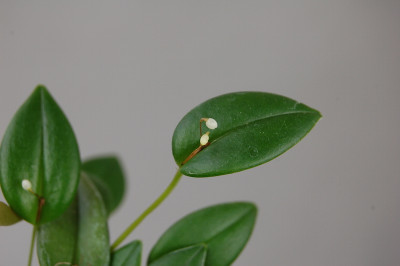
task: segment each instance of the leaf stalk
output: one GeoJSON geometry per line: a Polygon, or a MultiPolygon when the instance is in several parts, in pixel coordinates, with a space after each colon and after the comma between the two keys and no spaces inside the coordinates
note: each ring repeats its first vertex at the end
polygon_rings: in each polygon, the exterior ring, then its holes
{"type": "Polygon", "coordinates": [[[33,253],[34,246],[37,229],[37,225],[34,225],[33,228],[31,240],[29,256],[28,261],[28,266],[31,266],[32,263],[33,253]]]}
{"type": "Polygon", "coordinates": [[[143,220],[161,204],[168,196],[176,186],[180,180],[182,176],[182,174],[178,168],[178,170],[173,179],[166,189],[164,191],[146,210],[134,221],[128,227],[116,240],[111,246],[111,252],[115,250],[132,232],[143,220]]]}

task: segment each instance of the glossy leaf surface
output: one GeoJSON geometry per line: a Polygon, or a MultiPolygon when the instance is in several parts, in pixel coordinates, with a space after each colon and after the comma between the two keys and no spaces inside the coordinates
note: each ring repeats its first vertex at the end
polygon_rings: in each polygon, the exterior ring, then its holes
{"type": "Polygon", "coordinates": [[[84,162],[81,169],[87,173],[101,194],[109,214],[116,209],[121,202],[123,198],[125,190],[125,185],[124,174],[122,169],[121,164],[117,157],[113,156],[107,156],[103,157],[99,157],[88,160],[84,162]]]}
{"type": "Polygon", "coordinates": [[[73,264],[76,250],[78,227],[78,209],[77,200],[75,199],[66,211],[60,217],[55,220],[38,226],[37,239],[37,253],[40,265],[43,266],[53,266],[61,262],[69,263],[73,264]]]}
{"type": "Polygon", "coordinates": [[[124,246],[113,253],[112,252],[111,259],[111,266],[140,266],[141,264],[142,243],[138,240],[136,240],[124,246]]]}
{"type": "Polygon", "coordinates": [[[204,265],[211,265],[215,266],[222,265],[229,265],[234,261],[246,244],[250,236],[254,226],[257,210],[254,204],[245,202],[237,202],[217,205],[200,210],[186,216],[169,228],[160,238],[151,251],[148,261],[150,264],[162,259],[165,256],[172,256],[173,252],[183,251],[182,249],[200,245],[206,248],[206,256],[204,265]]]}
{"type": "Polygon", "coordinates": [[[14,224],[20,221],[22,219],[17,215],[16,215],[14,211],[6,204],[4,202],[0,202],[0,226],[9,226],[14,224]]]}
{"type": "Polygon", "coordinates": [[[61,262],[83,265],[108,265],[109,259],[109,239],[106,210],[100,194],[95,186],[87,176],[82,175],[77,197],[64,214],[56,220],[43,224],[38,227],[37,243],[37,250],[39,261],[41,265],[51,266],[61,262]]]}
{"type": "Polygon", "coordinates": [[[80,158],[77,143],[72,129],[67,119],[60,108],[48,92],[45,87],[39,85],[17,112],[10,123],[4,136],[0,150],[0,180],[3,193],[7,201],[15,212],[24,219],[31,223],[35,224],[38,211],[38,198],[23,189],[21,185],[22,180],[26,179],[31,182],[33,191],[45,199],[45,203],[41,212],[40,222],[44,223],[53,220],[64,213],[74,198],[79,180],[80,158]]]}
{"type": "Polygon", "coordinates": [[[172,266],[176,265],[197,266],[201,266],[205,265],[205,261],[207,253],[207,248],[205,244],[200,244],[173,251],[164,255],[158,259],[148,265],[151,266],[172,266]]]}
{"type": "Polygon", "coordinates": [[[288,150],[303,138],[312,128],[321,116],[319,112],[303,104],[282,96],[260,92],[239,92],[222,95],[211,99],[192,109],[179,123],[174,132],[172,143],[173,154],[176,162],[181,168],[181,172],[185,175],[197,177],[215,176],[237,172],[259,165],[271,160],[288,150]],[[213,130],[207,129],[203,123],[203,133],[210,130],[210,144],[182,166],[181,165],[199,145],[200,134],[199,129],[199,122],[201,118],[214,118],[218,123],[218,127],[213,130]]]}
{"type": "Polygon", "coordinates": [[[78,191],[78,205],[79,210],[77,248],[76,263],[80,265],[97,265],[95,266],[109,265],[110,259],[110,254],[109,237],[107,221],[107,212],[101,196],[93,182],[86,176],[82,174],[80,185],[78,191]]]}

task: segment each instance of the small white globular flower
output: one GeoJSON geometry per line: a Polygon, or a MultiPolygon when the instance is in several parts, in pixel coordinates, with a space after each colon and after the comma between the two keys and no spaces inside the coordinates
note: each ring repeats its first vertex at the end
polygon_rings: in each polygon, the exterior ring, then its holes
{"type": "Polygon", "coordinates": [[[29,180],[25,179],[22,181],[22,186],[24,190],[29,191],[32,189],[32,184],[29,180]]]}
{"type": "Polygon", "coordinates": [[[208,118],[206,122],[206,126],[210,129],[212,129],[212,130],[218,127],[218,124],[216,120],[212,118],[208,118]]]}
{"type": "Polygon", "coordinates": [[[205,134],[201,136],[200,141],[201,146],[203,146],[207,144],[209,140],[209,132],[205,133],[205,134]]]}

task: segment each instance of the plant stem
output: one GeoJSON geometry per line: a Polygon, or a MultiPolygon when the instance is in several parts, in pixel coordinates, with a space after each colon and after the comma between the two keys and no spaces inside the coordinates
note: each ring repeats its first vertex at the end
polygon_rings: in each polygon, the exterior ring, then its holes
{"type": "Polygon", "coordinates": [[[138,218],[121,234],[111,246],[111,252],[117,248],[119,244],[121,244],[125,239],[144,219],[162,203],[172,191],[175,187],[179,181],[182,175],[178,168],[178,170],[173,179],[166,189],[138,218]]]}
{"type": "Polygon", "coordinates": [[[37,227],[38,226],[34,225],[32,233],[30,248],[28,263],[28,266],[31,266],[32,262],[33,253],[35,237],[36,235],[37,227]]]}

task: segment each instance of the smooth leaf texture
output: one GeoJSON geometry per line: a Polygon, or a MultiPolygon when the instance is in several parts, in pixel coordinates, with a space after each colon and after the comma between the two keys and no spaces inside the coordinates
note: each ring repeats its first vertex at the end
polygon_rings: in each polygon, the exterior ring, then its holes
{"type": "Polygon", "coordinates": [[[207,253],[207,248],[204,244],[200,244],[180,249],[166,254],[148,265],[153,266],[172,266],[176,265],[195,266],[201,266],[205,265],[205,261],[207,253]]]}
{"type": "Polygon", "coordinates": [[[69,263],[73,264],[76,250],[78,227],[78,210],[77,199],[75,199],[66,211],[60,217],[55,220],[38,226],[37,239],[37,253],[40,265],[43,266],[53,266],[61,262],[69,263]]]}
{"type": "Polygon", "coordinates": [[[20,221],[21,219],[20,217],[16,215],[14,211],[6,204],[4,202],[0,202],[0,226],[9,226],[14,224],[20,221]]]}
{"type": "Polygon", "coordinates": [[[196,177],[204,177],[222,175],[241,171],[267,162],[283,153],[300,141],[312,128],[321,116],[319,112],[303,104],[282,96],[261,92],[236,92],[213,98],[199,105],[189,112],[179,123],[174,132],[172,143],[173,154],[176,162],[181,167],[180,171],[185,175],[196,177]],[[195,149],[199,147],[199,122],[201,118],[214,118],[218,123],[218,128],[211,130],[207,129],[203,123],[203,133],[210,130],[210,144],[182,166],[181,165],[195,149]]]}
{"type": "Polygon", "coordinates": [[[141,264],[142,243],[138,240],[136,240],[124,246],[113,253],[112,252],[111,259],[111,266],[140,266],[141,264]]]}
{"type": "Polygon", "coordinates": [[[81,169],[87,173],[101,194],[107,209],[108,214],[115,210],[122,200],[124,195],[125,189],[125,185],[124,174],[122,169],[121,164],[117,157],[113,156],[105,156],[91,159],[84,162],[81,169]]]}
{"type": "Polygon", "coordinates": [[[61,215],[68,207],[74,198],[79,180],[80,160],[78,146],[72,129],[67,119],[60,108],[48,92],[44,86],[38,86],[24,104],[19,109],[10,123],[4,136],[0,150],[0,180],[3,193],[8,203],[17,214],[30,223],[35,224],[38,211],[38,198],[23,189],[21,183],[23,179],[29,180],[32,184],[33,191],[45,199],[45,203],[41,212],[40,222],[44,223],[53,220],[61,215]]]}
{"type": "MultiPolygon", "coordinates": [[[[188,215],[180,220],[168,229],[161,237],[152,249],[148,260],[149,264],[155,263],[159,260],[164,260],[163,257],[168,258],[168,261],[173,261],[174,256],[178,262],[184,256],[181,252],[186,248],[200,245],[204,247],[206,254],[204,265],[210,265],[214,266],[225,265],[230,265],[237,257],[246,244],[252,232],[255,222],[257,210],[255,204],[244,202],[237,202],[217,205],[200,210],[188,215]],[[180,253],[180,256],[175,257],[173,252],[180,253]]],[[[201,264],[192,264],[195,265],[203,265],[201,264]]]]}
{"type": "Polygon", "coordinates": [[[81,183],[78,190],[78,205],[79,210],[77,250],[76,263],[80,265],[94,265],[98,266],[105,265],[109,265],[110,259],[110,254],[109,237],[107,221],[107,212],[101,196],[96,187],[88,177],[82,174],[81,183]]]}
{"type": "Polygon", "coordinates": [[[40,265],[52,266],[60,262],[83,265],[108,265],[110,259],[109,252],[109,238],[106,209],[100,194],[95,186],[87,176],[82,175],[76,199],[62,216],[51,222],[39,226],[37,238],[37,252],[40,265]]]}

